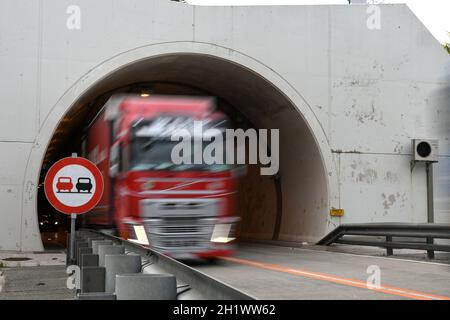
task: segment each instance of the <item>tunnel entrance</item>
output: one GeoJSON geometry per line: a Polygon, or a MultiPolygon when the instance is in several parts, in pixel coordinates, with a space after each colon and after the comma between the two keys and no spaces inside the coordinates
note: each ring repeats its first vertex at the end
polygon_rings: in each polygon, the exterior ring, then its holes
{"type": "MultiPolygon", "coordinates": [[[[213,96],[217,98],[218,108],[227,114],[237,127],[261,129],[280,129],[280,168],[277,176],[261,176],[257,165],[249,165],[247,176],[241,180],[238,205],[238,214],[242,219],[239,231],[241,239],[293,241],[315,241],[325,233],[328,207],[327,174],[320,150],[308,124],[294,103],[268,80],[246,67],[224,59],[204,54],[181,53],[163,55],[137,61],[120,68],[92,86],[77,100],[59,123],[48,146],[42,165],[38,193],[38,215],[40,223],[49,211],[55,217],[63,215],[53,212],[43,196],[42,184],[47,170],[55,161],[74,152],[80,152],[80,143],[84,127],[88,125],[113,93],[141,93],[160,94],[213,96]]],[[[55,218],[63,230],[68,218],[55,218]]],[[[41,223],[41,231],[44,236],[45,231],[41,223]]]]}

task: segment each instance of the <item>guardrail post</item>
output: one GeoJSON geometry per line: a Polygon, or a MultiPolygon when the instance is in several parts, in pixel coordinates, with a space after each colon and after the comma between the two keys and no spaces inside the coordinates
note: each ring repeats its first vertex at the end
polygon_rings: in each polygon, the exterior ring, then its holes
{"type": "Polygon", "coordinates": [[[106,275],[105,277],[106,281],[105,288],[105,292],[110,293],[114,293],[115,289],[116,281],[116,274],[140,273],[142,264],[141,260],[141,256],[137,255],[105,255],[105,263],[106,275]]]}
{"type": "MultiPolygon", "coordinates": [[[[393,248],[388,247],[386,248],[387,252],[387,256],[392,256],[393,254],[393,248]]],[[[387,243],[391,243],[392,241],[392,236],[386,236],[386,241],[387,243]]]]}
{"type": "MultiPolygon", "coordinates": [[[[434,250],[427,250],[427,255],[428,259],[434,259],[435,257],[434,250]]],[[[427,244],[432,245],[434,244],[434,239],[431,237],[427,237],[426,240],[427,244]]]]}
{"type": "Polygon", "coordinates": [[[175,300],[177,296],[177,291],[176,276],[169,274],[119,274],[116,276],[115,293],[116,291],[117,300],[175,300]]]}
{"type": "Polygon", "coordinates": [[[124,246],[112,245],[99,245],[98,248],[99,262],[99,266],[105,267],[105,256],[108,255],[116,255],[125,254],[125,248],[124,246]]]}

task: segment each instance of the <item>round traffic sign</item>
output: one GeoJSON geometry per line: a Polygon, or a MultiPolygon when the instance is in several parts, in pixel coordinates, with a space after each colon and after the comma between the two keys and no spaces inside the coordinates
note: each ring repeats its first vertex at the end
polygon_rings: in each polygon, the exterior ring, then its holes
{"type": "Polygon", "coordinates": [[[87,159],[79,157],[67,157],[56,162],[49,170],[45,178],[44,184],[44,188],[47,199],[54,208],[63,213],[68,214],[81,214],[90,211],[100,200],[102,196],[104,187],[103,178],[101,173],[97,167],[87,159]]]}

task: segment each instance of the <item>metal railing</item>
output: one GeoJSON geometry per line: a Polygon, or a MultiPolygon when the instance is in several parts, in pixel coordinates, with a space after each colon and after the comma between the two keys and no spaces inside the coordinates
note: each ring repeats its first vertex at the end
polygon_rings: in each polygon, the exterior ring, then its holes
{"type": "Polygon", "coordinates": [[[450,225],[446,224],[429,224],[425,223],[421,224],[401,223],[369,223],[367,224],[342,224],[318,242],[319,245],[330,245],[334,243],[364,246],[370,246],[386,248],[388,255],[393,255],[393,249],[405,249],[426,250],[429,259],[434,259],[434,251],[450,252],[450,245],[440,244],[435,244],[435,239],[450,239],[450,225]]]}
{"type": "Polygon", "coordinates": [[[189,266],[160,253],[153,249],[108,234],[93,230],[87,229],[79,230],[93,235],[97,235],[108,240],[112,240],[114,244],[121,245],[125,247],[126,252],[141,255],[143,264],[142,269],[142,273],[163,273],[172,274],[176,277],[179,287],[186,288],[178,299],[202,299],[225,300],[255,300],[255,298],[247,294],[242,292],[237,289],[203,273],[189,266]]]}

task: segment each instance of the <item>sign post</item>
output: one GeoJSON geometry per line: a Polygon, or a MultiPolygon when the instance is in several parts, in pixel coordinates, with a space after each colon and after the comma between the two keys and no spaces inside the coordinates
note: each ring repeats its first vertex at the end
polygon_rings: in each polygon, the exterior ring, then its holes
{"type": "Polygon", "coordinates": [[[76,219],[77,215],[75,214],[71,214],[71,224],[70,243],[70,260],[73,261],[75,260],[75,238],[76,240],[75,233],[76,219]]]}
{"type": "MultiPolygon", "coordinates": [[[[74,254],[75,248],[75,242],[76,236],[75,238],[76,226],[76,217],[77,215],[73,213],[71,213],[71,224],[70,243],[70,259],[72,263],[75,259],[75,252],[74,254]]],[[[72,158],[77,158],[77,153],[72,153],[72,158]]]]}
{"type": "Polygon", "coordinates": [[[49,170],[45,178],[44,185],[45,194],[49,202],[54,208],[62,213],[71,215],[70,255],[71,263],[75,260],[75,229],[77,215],[85,213],[91,210],[100,200],[103,194],[104,184],[102,175],[99,169],[91,162],[85,158],[77,157],[77,153],[73,153],[71,157],[64,158],[56,162],[49,170]]]}

